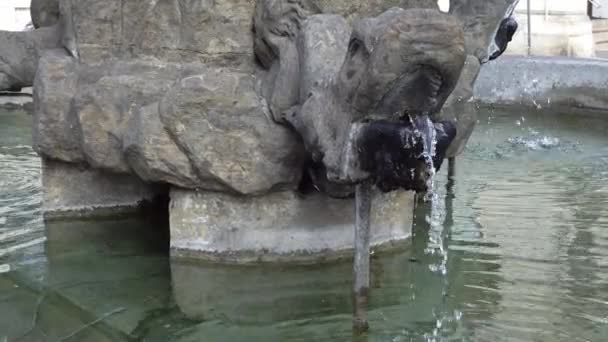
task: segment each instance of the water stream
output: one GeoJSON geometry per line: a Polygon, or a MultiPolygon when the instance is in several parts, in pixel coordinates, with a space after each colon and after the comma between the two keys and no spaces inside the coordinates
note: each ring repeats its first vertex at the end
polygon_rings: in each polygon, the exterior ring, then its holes
{"type": "Polygon", "coordinates": [[[371,280],[370,334],[362,337],[352,337],[351,262],[310,267],[277,266],[255,267],[229,267],[169,261],[167,252],[166,221],[160,217],[44,223],[41,216],[40,161],[31,148],[31,118],[27,113],[0,111],[0,341],[393,341],[608,341],[608,118],[536,111],[485,111],[464,156],[458,159],[455,183],[447,184],[446,167],[436,176],[433,200],[418,208],[411,247],[404,252],[373,256],[371,280]]]}

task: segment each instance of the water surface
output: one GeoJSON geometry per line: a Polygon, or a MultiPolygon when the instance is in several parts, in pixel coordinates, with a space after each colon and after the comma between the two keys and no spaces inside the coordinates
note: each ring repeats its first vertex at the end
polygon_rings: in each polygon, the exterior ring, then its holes
{"type": "Polygon", "coordinates": [[[352,337],[350,291],[351,265],[347,263],[308,267],[229,267],[173,262],[167,258],[166,219],[156,216],[88,221],[44,222],[41,215],[40,161],[30,147],[30,116],[22,111],[0,112],[0,272],[11,270],[0,275],[0,341],[421,341],[608,341],[608,118],[526,111],[506,113],[487,109],[464,155],[458,160],[456,180],[448,191],[445,169],[436,177],[436,204],[419,207],[411,248],[397,254],[373,256],[370,335],[352,337]]]}

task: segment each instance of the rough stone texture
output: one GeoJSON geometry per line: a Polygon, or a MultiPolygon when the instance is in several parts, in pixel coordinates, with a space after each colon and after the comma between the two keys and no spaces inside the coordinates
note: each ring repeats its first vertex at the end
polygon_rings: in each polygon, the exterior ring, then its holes
{"type": "Polygon", "coordinates": [[[151,185],[146,184],[135,177],[128,175],[116,175],[105,173],[71,164],[59,162],[43,160],[42,177],[44,189],[44,213],[49,217],[53,217],[97,214],[106,212],[112,214],[119,212],[135,210],[145,201],[151,201],[161,193],[162,189],[151,185]]]}
{"type": "Polygon", "coordinates": [[[608,110],[608,62],[603,60],[578,59],[558,57],[519,57],[506,56],[483,66],[475,86],[475,100],[482,103],[506,105],[521,105],[538,108],[569,107],[604,110],[608,110]]]}
{"type": "Polygon", "coordinates": [[[447,151],[446,157],[454,157],[462,153],[474,129],[477,119],[477,111],[476,107],[472,102],[475,82],[479,74],[481,66],[478,59],[472,55],[468,55],[459,80],[454,90],[446,102],[440,114],[441,118],[445,120],[451,120],[456,123],[457,131],[457,135],[447,151]]]}
{"type": "Polygon", "coordinates": [[[313,15],[305,20],[296,44],[300,54],[301,64],[301,78],[299,86],[298,102],[302,102],[306,100],[313,91],[318,91],[326,88],[331,83],[332,79],[339,72],[347,52],[349,39],[352,33],[352,29],[343,17],[338,15],[313,15]]]}
{"type": "Polygon", "coordinates": [[[152,56],[166,61],[181,62],[207,62],[223,56],[222,63],[233,64],[243,63],[251,58],[252,40],[248,33],[251,29],[251,18],[255,1],[248,0],[214,1],[169,0],[165,1],[154,1],[90,0],[68,1],[63,0],[67,9],[71,9],[75,35],[81,60],[86,63],[94,63],[112,57],[130,58],[145,56],[152,56]]]}
{"type": "MultiPolygon", "coordinates": [[[[199,180],[188,158],[171,139],[160,120],[157,102],[140,108],[136,108],[128,124],[127,132],[124,138],[124,144],[125,158],[130,161],[130,165],[137,175],[146,181],[156,181],[161,180],[185,188],[195,188],[199,186],[199,180]]],[[[206,185],[212,189],[213,184],[206,185]]]]}
{"type": "Polygon", "coordinates": [[[60,13],[59,8],[59,0],[32,0],[30,6],[30,13],[33,26],[37,28],[52,26],[59,22],[59,17],[60,13]]]}
{"type": "MultiPolygon", "coordinates": [[[[323,57],[329,57],[329,64],[343,63],[342,46],[348,46],[348,35],[351,29],[346,22],[352,22],[362,18],[377,16],[391,8],[396,7],[405,9],[414,8],[428,8],[437,9],[436,0],[394,0],[388,1],[370,0],[339,1],[319,0],[290,1],[286,0],[260,0],[256,2],[254,21],[254,47],[257,58],[268,71],[263,89],[275,119],[279,119],[282,112],[301,102],[298,96],[307,94],[304,90],[315,75],[307,75],[307,69],[300,70],[300,59],[315,55],[319,46],[317,45],[311,50],[299,48],[296,45],[303,40],[306,47],[306,38],[302,38],[299,34],[320,38],[318,44],[326,46],[318,51],[323,57]],[[319,13],[332,14],[326,18],[312,18],[319,13]],[[307,25],[304,21],[310,21],[307,25]],[[341,35],[347,32],[347,36],[341,35]]],[[[322,75],[327,77],[334,74],[322,75]]]]}
{"type": "Polygon", "coordinates": [[[76,118],[70,110],[72,95],[76,93],[78,77],[76,70],[77,66],[63,49],[53,49],[45,52],[39,63],[39,68],[34,82],[35,86],[33,92],[34,108],[33,147],[40,154],[47,158],[66,162],[81,163],[85,160],[80,143],[80,135],[77,128],[76,118]]]}
{"type": "Polygon", "coordinates": [[[80,143],[87,162],[93,167],[119,173],[130,173],[129,163],[123,152],[123,140],[128,131],[130,118],[137,109],[158,101],[162,93],[168,90],[177,72],[177,67],[164,69],[155,65],[137,61],[133,62],[106,64],[81,71],[77,91],[73,95],[70,109],[76,120],[80,135],[80,143]]]}
{"type": "Polygon", "coordinates": [[[150,55],[167,60],[208,62],[220,56],[226,57],[222,63],[241,63],[251,57],[252,39],[248,33],[251,29],[255,4],[263,2],[273,2],[285,8],[297,8],[292,4],[309,3],[321,12],[339,14],[350,19],[377,15],[392,7],[414,8],[412,7],[437,8],[436,0],[347,0],[311,0],[291,2],[286,5],[284,0],[233,0],[229,1],[183,0],[152,1],[90,0],[68,1],[62,0],[65,6],[71,8],[75,32],[81,57],[84,62],[94,62],[113,56],[139,56],[150,55]]]}
{"type": "Polygon", "coordinates": [[[316,2],[323,13],[337,14],[343,16],[350,22],[357,19],[368,17],[373,17],[378,15],[393,7],[397,7],[405,9],[419,8],[438,9],[437,0],[352,0],[348,1],[340,0],[317,0],[316,2]]]}
{"type": "Polygon", "coordinates": [[[26,87],[32,86],[38,65],[38,60],[45,49],[52,49],[60,46],[60,33],[59,26],[53,26],[32,31],[24,32],[14,32],[0,31],[0,47],[1,51],[0,60],[0,90],[16,90],[26,87]]]}
{"type": "MultiPolygon", "coordinates": [[[[204,193],[173,189],[171,193],[170,215],[172,255],[180,257],[194,257],[229,263],[272,262],[276,261],[311,262],[348,256],[353,248],[354,199],[331,199],[320,194],[304,197],[292,192],[280,192],[261,197],[240,197],[217,193],[204,193]]],[[[378,193],[374,195],[371,221],[373,246],[386,246],[405,241],[410,237],[413,212],[414,193],[399,191],[382,195],[378,193]]]]}
{"type": "MultiPolygon", "coordinates": [[[[437,112],[455,84],[464,58],[461,24],[436,10],[436,2],[428,0],[362,1],[331,1],[243,0],[206,2],[177,0],[159,2],[135,1],[59,0],[59,48],[45,53],[40,64],[34,99],[36,109],[35,147],[46,158],[75,163],[85,163],[93,168],[121,174],[135,174],[147,181],[169,183],[180,187],[256,195],[297,186],[306,159],[297,135],[287,128],[274,124],[269,118],[291,125],[302,137],[312,158],[322,162],[331,180],[352,182],[367,176],[360,170],[347,170],[353,164],[352,123],[367,118],[371,112],[389,119],[396,111],[437,112]],[[363,49],[348,53],[350,37],[363,49]],[[393,6],[431,8],[427,10],[388,9],[393,6]],[[385,34],[392,31],[401,33],[398,38],[385,34]]],[[[35,3],[33,12],[36,17],[53,16],[53,3],[35,3]]]]}
{"type": "Polygon", "coordinates": [[[255,78],[249,74],[218,68],[207,70],[204,74],[183,78],[161,101],[161,119],[170,134],[192,162],[195,170],[201,180],[224,186],[222,190],[229,190],[242,194],[257,194],[299,183],[303,157],[298,139],[285,127],[277,125],[269,118],[261,101],[254,89],[255,78]]]}
{"type": "Polygon", "coordinates": [[[294,189],[299,181],[303,162],[302,149],[297,137],[288,129],[273,122],[264,110],[264,103],[255,91],[255,79],[253,75],[228,69],[211,69],[198,65],[178,64],[141,60],[102,63],[94,66],[86,66],[76,63],[63,51],[50,51],[42,60],[37,79],[34,98],[37,109],[34,130],[34,144],[38,152],[48,158],[76,163],[85,162],[94,168],[122,174],[134,173],[146,181],[170,183],[181,187],[228,191],[244,194],[255,194],[285,187],[294,189]],[[176,79],[183,80],[174,85],[176,79]]]}
{"type": "MultiPolygon", "coordinates": [[[[321,163],[330,182],[343,183],[355,183],[371,176],[360,164],[364,157],[360,155],[365,146],[356,146],[370,130],[360,129],[359,121],[391,121],[398,125],[408,120],[408,115],[425,115],[437,112],[457,82],[464,60],[464,35],[458,21],[436,10],[391,8],[377,17],[354,21],[352,32],[346,21],[340,16],[323,14],[292,18],[286,8],[295,7],[305,13],[313,12],[318,9],[309,2],[293,3],[263,1],[258,3],[255,17],[256,55],[267,70],[264,88],[268,90],[266,97],[275,120],[288,122],[302,137],[307,150],[314,162],[321,163]],[[334,62],[343,60],[341,66],[334,62]],[[350,33],[350,43],[346,38],[350,33]]],[[[402,150],[417,148],[414,144],[402,150]]]]}

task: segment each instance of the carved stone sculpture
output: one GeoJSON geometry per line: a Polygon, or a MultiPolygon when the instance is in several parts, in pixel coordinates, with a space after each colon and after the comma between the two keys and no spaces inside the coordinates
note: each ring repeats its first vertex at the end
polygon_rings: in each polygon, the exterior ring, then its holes
{"type": "Polygon", "coordinates": [[[340,184],[354,184],[372,176],[383,189],[394,190],[396,184],[408,190],[425,190],[424,181],[412,175],[417,167],[415,161],[423,155],[423,138],[415,136],[415,132],[424,130],[413,118],[436,115],[456,84],[464,61],[464,34],[458,21],[433,9],[411,9],[393,8],[374,18],[367,18],[355,22],[353,29],[343,17],[329,14],[304,15],[315,10],[313,6],[304,6],[286,1],[259,1],[254,22],[256,56],[268,71],[264,88],[275,121],[289,124],[302,138],[316,168],[321,168],[324,172],[317,181],[327,181],[340,184]],[[372,140],[392,142],[392,149],[378,150],[372,140]],[[291,13],[303,13],[299,16],[289,17],[291,13]],[[406,163],[395,163],[399,158],[406,163]]]}
{"type": "Polygon", "coordinates": [[[382,192],[401,190],[381,198],[377,210],[391,217],[376,216],[388,231],[373,239],[380,245],[407,238],[411,190],[427,190],[427,180],[445,157],[457,154],[466,142],[474,121],[461,119],[469,114],[454,109],[465,97],[481,66],[496,49],[491,47],[498,25],[509,12],[514,0],[454,0],[449,14],[439,13],[435,0],[177,0],[155,1],[89,0],[32,1],[32,17],[36,30],[24,33],[0,32],[0,90],[34,85],[34,146],[45,162],[44,185],[52,196],[53,210],[62,210],[61,199],[67,175],[81,183],[68,189],[83,189],[83,196],[74,196],[82,206],[110,206],[114,198],[150,198],[161,189],[171,187],[172,247],[183,250],[196,249],[220,253],[240,250],[242,246],[255,250],[293,250],[317,244],[309,253],[348,249],[345,239],[321,235],[315,229],[349,235],[350,216],[327,213],[312,219],[318,211],[349,212],[353,201],[329,199],[351,197],[353,184],[372,178],[382,192]],[[264,212],[271,217],[259,218],[251,227],[267,227],[266,233],[248,235],[243,224],[251,219],[238,216],[242,213],[264,212]],[[109,187],[111,177],[119,177],[121,186],[109,187]],[[313,236],[325,236],[330,242],[321,244],[313,236]],[[102,177],[104,186],[86,184],[102,177]]]}

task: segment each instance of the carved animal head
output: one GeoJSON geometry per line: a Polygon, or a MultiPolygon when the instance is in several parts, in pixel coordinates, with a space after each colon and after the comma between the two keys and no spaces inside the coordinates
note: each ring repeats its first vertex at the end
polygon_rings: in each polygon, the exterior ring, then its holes
{"type": "MultiPolygon", "coordinates": [[[[439,131],[426,116],[438,112],[458,81],[465,59],[465,45],[462,24],[456,19],[433,9],[412,9],[392,8],[378,16],[355,21],[352,27],[344,20],[328,14],[306,15],[317,11],[312,1],[270,0],[258,0],[254,21],[256,56],[266,71],[270,92],[265,94],[272,114],[287,113],[283,117],[301,136],[312,160],[325,174],[315,178],[325,180],[326,188],[334,188],[333,184],[352,184],[372,177],[382,190],[389,191],[399,187],[425,192],[428,177],[432,144],[425,140],[424,134],[440,135],[439,131]]],[[[455,135],[453,129],[441,136],[445,144],[439,146],[441,156],[455,135]]]]}
{"type": "Polygon", "coordinates": [[[441,107],[457,83],[465,59],[464,42],[464,34],[459,22],[448,15],[429,9],[406,10],[394,8],[375,18],[364,19],[355,23],[346,58],[337,79],[336,85],[347,104],[351,102],[355,120],[361,117],[372,115],[387,118],[409,114],[428,114],[437,112],[441,107]]]}

